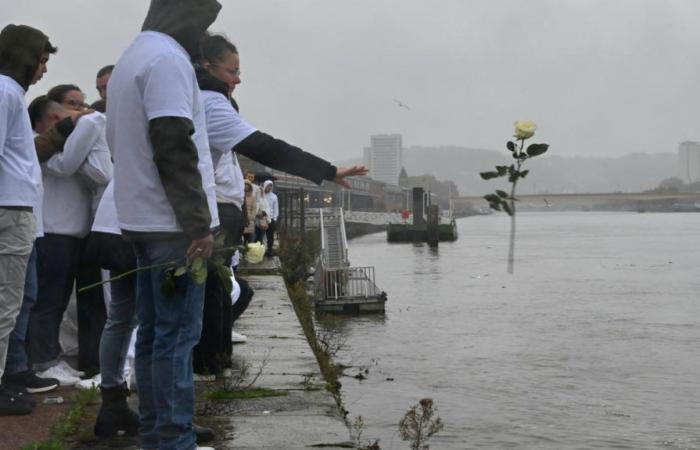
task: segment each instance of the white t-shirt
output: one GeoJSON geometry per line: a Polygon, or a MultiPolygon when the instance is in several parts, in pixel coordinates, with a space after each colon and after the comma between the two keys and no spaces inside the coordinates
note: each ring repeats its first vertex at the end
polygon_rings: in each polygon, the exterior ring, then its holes
{"type": "Polygon", "coordinates": [[[201,91],[205,106],[206,122],[208,139],[212,154],[212,158],[215,169],[218,165],[218,162],[222,155],[231,152],[232,148],[241,142],[257,130],[241,118],[241,117],[233,107],[230,100],[220,93],[212,91],[201,91]]]}
{"type": "Polygon", "coordinates": [[[108,85],[107,124],[107,139],[114,158],[114,192],[118,218],[121,229],[138,232],[178,232],[182,229],[168,200],[153,159],[154,151],[149,135],[149,121],[163,117],[178,117],[192,120],[195,130],[192,139],[197,148],[199,160],[198,166],[212,219],[211,227],[219,226],[213,165],[207,138],[204,106],[194,71],[187,52],[171,37],[162,33],[149,31],[140,33],[119,59],[108,85]]]}
{"type": "Polygon", "coordinates": [[[233,152],[229,152],[222,155],[216,168],[215,174],[217,201],[221,203],[227,203],[234,204],[240,209],[244,203],[245,191],[245,182],[244,177],[236,156],[233,152]]]}
{"type": "Polygon", "coordinates": [[[13,79],[4,75],[0,75],[0,206],[19,206],[37,208],[41,203],[42,177],[34,143],[33,134],[25,100],[25,90],[13,79]]]}
{"type": "Polygon", "coordinates": [[[105,116],[97,112],[81,118],[73,131],[66,141],[63,151],[55,154],[41,165],[45,190],[43,205],[43,214],[44,232],[49,233],[83,238],[89,232],[93,217],[93,198],[99,195],[112,178],[112,164],[109,158],[109,151],[105,138],[105,116]]]}
{"type": "Polygon", "coordinates": [[[245,121],[233,107],[229,99],[220,93],[206,90],[201,92],[204,100],[208,136],[214,165],[217,196],[217,200],[223,203],[233,203],[241,207],[244,200],[244,178],[236,157],[230,150],[257,130],[245,121]]]}
{"type": "Polygon", "coordinates": [[[92,228],[92,231],[101,232],[111,234],[121,235],[121,231],[117,217],[117,213],[114,198],[114,182],[110,182],[103,194],[96,213],[92,228]]]}

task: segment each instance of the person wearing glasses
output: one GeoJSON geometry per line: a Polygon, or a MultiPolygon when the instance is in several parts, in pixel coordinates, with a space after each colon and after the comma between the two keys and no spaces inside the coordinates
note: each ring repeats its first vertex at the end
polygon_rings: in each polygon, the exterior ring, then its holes
{"type": "Polygon", "coordinates": [[[65,108],[69,110],[79,111],[89,108],[85,101],[85,95],[78,86],[70,84],[64,84],[62,85],[58,85],[50,89],[47,95],[48,99],[60,104],[65,108]]]}
{"type": "MultiPolygon", "coordinates": [[[[86,277],[80,262],[93,219],[93,204],[112,177],[112,165],[105,135],[106,117],[98,112],[81,117],[67,139],[63,149],[41,164],[42,176],[45,190],[42,214],[45,235],[37,240],[38,296],[30,314],[28,337],[29,355],[38,376],[58,379],[64,385],[74,385],[84,373],[74,369],[60,359],[62,351],[59,340],[61,322],[74,288],[83,286],[93,280],[100,281],[99,268],[91,264],[82,264],[97,273],[92,277],[86,277]]],[[[90,368],[99,367],[97,345],[105,315],[102,295],[91,297],[81,293],[78,298],[79,362],[83,368],[91,358],[90,368]]],[[[28,109],[36,133],[41,133],[72,114],[61,104],[43,95],[34,100],[28,109]]],[[[99,289],[87,295],[101,294],[99,289]]]]}
{"type": "MultiPolygon", "coordinates": [[[[222,228],[227,235],[227,241],[234,245],[240,243],[244,222],[243,208],[245,195],[245,181],[236,157],[240,154],[269,167],[302,177],[320,185],[325,180],[332,181],[344,187],[350,187],[345,177],[366,174],[367,170],[363,165],[349,168],[338,168],[327,161],[288,143],[258,130],[243,119],[238,111],[238,106],[231,96],[241,81],[240,58],[237,47],[221,34],[208,34],[201,43],[200,59],[194,64],[205,107],[207,133],[216,175],[217,204],[222,228]]],[[[199,346],[195,348],[195,361],[197,371],[216,373],[222,369],[217,363],[219,354],[225,353],[224,364],[230,361],[232,328],[233,323],[242,312],[240,308],[229,319],[230,299],[221,298],[215,299],[210,296],[205,299],[205,312],[204,323],[216,324],[219,317],[224,317],[222,326],[204,327],[199,346]]],[[[209,288],[218,281],[215,275],[207,279],[207,291],[222,293],[221,289],[209,288]]]]}

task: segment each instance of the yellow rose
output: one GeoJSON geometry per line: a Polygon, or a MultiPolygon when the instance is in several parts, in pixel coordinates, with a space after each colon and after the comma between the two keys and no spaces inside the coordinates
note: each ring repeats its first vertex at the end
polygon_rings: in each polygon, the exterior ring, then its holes
{"type": "Polygon", "coordinates": [[[537,125],[532,121],[516,121],[514,125],[515,127],[515,132],[514,137],[518,139],[527,139],[533,136],[537,127],[537,125]]]}

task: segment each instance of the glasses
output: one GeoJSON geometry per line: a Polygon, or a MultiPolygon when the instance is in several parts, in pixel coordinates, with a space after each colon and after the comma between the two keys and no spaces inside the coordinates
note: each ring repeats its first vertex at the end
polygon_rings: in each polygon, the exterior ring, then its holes
{"type": "Polygon", "coordinates": [[[65,100],[63,103],[67,106],[74,108],[77,108],[84,109],[89,107],[90,106],[83,101],[77,100],[65,100]]]}
{"type": "Polygon", "coordinates": [[[219,67],[223,69],[231,75],[235,77],[239,77],[241,74],[241,72],[239,68],[232,69],[220,64],[212,64],[212,66],[214,66],[219,67]]]}

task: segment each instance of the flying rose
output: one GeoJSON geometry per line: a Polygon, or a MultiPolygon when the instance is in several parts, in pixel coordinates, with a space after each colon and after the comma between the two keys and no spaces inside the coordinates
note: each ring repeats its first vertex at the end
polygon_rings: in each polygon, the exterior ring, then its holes
{"type": "Polygon", "coordinates": [[[516,121],[514,125],[515,127],[515,132],[514,137],[518,139],[527,139],[533,136],[537,127],[537,125],[532,121],[516,121]]]}

